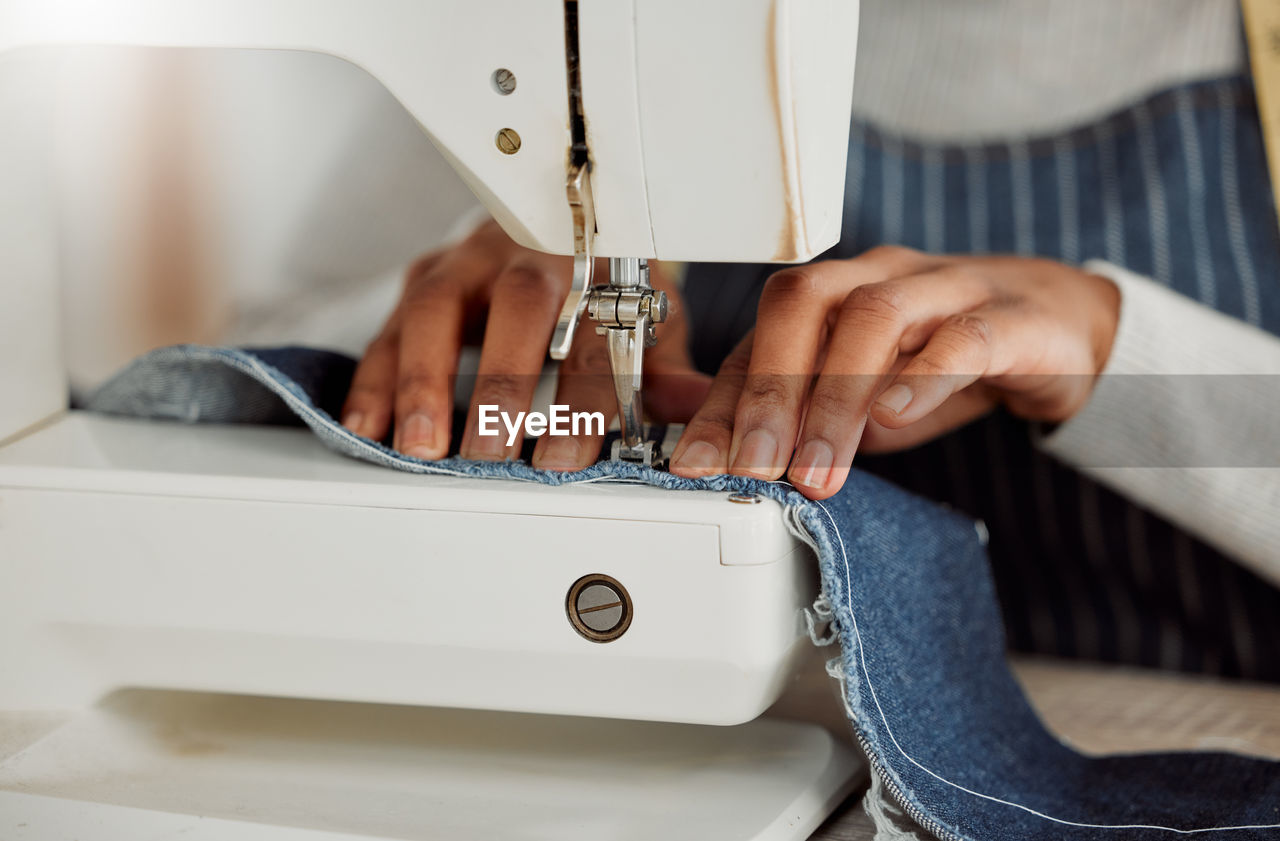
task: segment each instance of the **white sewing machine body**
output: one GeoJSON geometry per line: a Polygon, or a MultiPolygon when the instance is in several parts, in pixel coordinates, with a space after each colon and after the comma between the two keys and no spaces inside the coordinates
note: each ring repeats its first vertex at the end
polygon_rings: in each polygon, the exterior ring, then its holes
{"type": "Polygon", "coordinates": [[[813,601],[817,588],[812,552],[787,532],[775,502],[732,502],[726,493],[673,494],[652,488],[595,483],[555,488],[512,482],[403,474],[333,455],[303,429],[146,423],[74,412],[0,451],[0,504],[5,512],[0,591],[23,594],[0,618],[6,673],[23,676],[0,689],[0,706],[11,709],[77,708],[126,686],[730,725],[754,720],[778,697],[808,639],[796,607],[813,601]],[[567,595],[578,578],[597,573],[615,578],[629,595],[630,627],[612,642],[594,642],[577,633],[566,612],[567,595]]]}
{"type": "Polygon", "coordinates": [[[306,429],[141,423],[74,412],[0,450],[0,590],[11,595],[0,628],[0,759],[0,821],[26,824],[18,839],[59,839],[93,825],[100,839],[169,838],[198,827],[204,839],[311,838],[267,824],[350,832],[349,838],[584,838],[606,825],[621,838],[682,837],[669,823],[680,813],[691,838],[801,838],[847,793],[855,766],[847,747],[819,727],[758,717],[784,692],[813,651],[799,611],[818,591],[812,553],[785,530],[776,502],[734,502],[724,493],[679,494],[626,485],[546,486],[401,474],[332,455],[306,429]],[[631,620],[623,635],[605,644],[582,637],[568,618],[567,593],[589,574],[606,574],[625,588],[631,620]],[[620,722],[576,724],[562,715],[740,726],[710,728],[620,722]],[[390,828],[379,816],[389,797],[400,801],[390,828]],[[531,809],[553,823],[555,832],[528,822],[531,809]],[[268,704],[261,696],[327,700],[268,704]],[[463,715],[456,708],[507,712],[463,715]],[[34,710],[39,731],[23,727],[34,710]]]}
{"type": "Polygon", "coordinates": [[[60,335],[55,211],[41,169],[48,91],[27,87],[24,47],[78,43],[307,49],[335,54],[366,68],[397,96],[513,238],[543,250],[572,254],[576,240],[564,184],[572,129],[566,65],[566,9],[575,7],[598,256],[788,262],[813,257],[838,239],[857,6],[837,0],[593,3],[530,0],[472,3],[438,0],[222,0],[216,2],[0,0],[0,102],[12,102],[0,146],[0,582],[8,602],[0,628],[0,825],[21,825],[17,839],[56,839],[92,824],[104,839],[197,832],[198,838],[420,837],[564,837],[653,838],[656,794],[608,786],[621,760],[565,743],[565,732],[632,745],[624,764],[671,803],[697,788],[668,838],[804,838],[849,789],[854,766],[846,748],[814,726],[757,719],[784,692],[809,644],[801,611],[818,593],[812,552],[786,529],[777,504],[624,485],[547,486],[398,474],[329,454],[306,430],[192,426],[94,417],[67,410],[60,335]],[[273,730],[274,744],[292,744],[288,758],[262,755],[250,734],[280,710],[208,724],[209,693],[298,699],[299,716],[365,717],[342,737],[273,730]],[[331,780],[370,772],[386,785],[366,793],[373,804],[404,794],[395,823],[333,812],[333,786],[302,778],[322,766],[331,780]],[[233,749],[200,772],[142,734],[147,726],[189,732],[213,727],[233,749]],[[615,636],[591,637],[591,611],[614,610],[572,588],[593,574],[620,590],[627,624],[615,636]],[[460,794],[493,785],[496,732],[519,760],[495,806],[460,794]],[[375,704],[499,711],[516,716],[410,713],[375,704]],[[409,766],[447,768],[451,795],[429,800],[435,784],[409,766]],[[528,807],[558,799],[566,820],[527,823],[528,807]],[[529,713],[738,727],[586,723],[529,713]],[[404,715],[405,748],[367,722],[404,715]],[[409,729],[455,726],[458,738],[416,743],[409,729]],[[515,73],[515,91],[497,90],[497,70],[515,73]],[[265,795],[253,804],[243,781],[260,780],[265,795]],[[100,781],[124,775],[138,784],[103,788],[100,781]],[[502,129],[518,131],[519,152],[500,138],[502,129]],[[687,780],[672,768],[701,768],[687,780]]]}

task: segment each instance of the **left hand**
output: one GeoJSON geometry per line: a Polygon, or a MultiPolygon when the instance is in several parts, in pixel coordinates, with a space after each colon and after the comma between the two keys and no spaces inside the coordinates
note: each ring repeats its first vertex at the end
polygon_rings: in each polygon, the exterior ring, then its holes
{"type": "Polygon", "coordinates": [[[786,269],[770,277],[761,296],[756,327],[725,361],[704,404],[690,422],[674,454],[671,471],[688,478],[728,472],[772,481],[785,473],[801,492],[813,499],[825,499],[842,488],[857,450],[884,451],[914,447],[1001,405],[1017,416],[1036,421],[1063,422],[1083,407],[1110,353],[1119,316],[1120,292],[1109,280],[1050,260],[1013,257],[956,257],[927,255],[904,248],[882,247],[850,260],[828,261],[786,269]]]}
{"type": "MultiPolygon", "coordinates": [[[[549,343],[572,278],[572,259],[544,254],[518,245],[491,219],[459,242],[421,257],[408,271],[400,300],[357,367],[342,415],[344,425],[359,435],[380,440],[395,426],[394,449],[421,459],[441,459],[449,454],[454,388],[460,350],[468,336],[482,339],[480,360],[467,421],[461,435],[460,455],[475,460],[504,460],[520,454],[522,434],[508,444],[505,436],[479,435],[479,405],[490,404],[513,415],[528,411],[543,367],[549,343]]],[[[695,372],[685,346],[685,320],[673,282],[658,263],[650,263],[653,286],[666,291],[671,301],[667,323],[658,332],[658,343],[645,357],[648,404],[655,419],[685,420],[706,394],[709,379],[695,372]]],[[[607,419],[616,414],[615,389],[605,342],[584,319],[568,357],[560,367],[556,401],[576,411],[600,411],[607,419]]],[[[533,450],[533,466],[553,470],[579,470],[595,462],[604,436],[591,434],[589,430],[580,436],[542,436],[533,450]]]]}

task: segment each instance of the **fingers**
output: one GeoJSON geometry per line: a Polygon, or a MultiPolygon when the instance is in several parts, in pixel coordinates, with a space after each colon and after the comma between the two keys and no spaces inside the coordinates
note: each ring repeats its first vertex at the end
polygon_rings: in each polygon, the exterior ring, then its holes
{"type": "Polygon", "coordinates": [[[605,339],[585,329],[577,335],[569,356],[560,367],[556,403],[569,406],[572,413],[599,413],[603,420],[601,424],[586,423],[579,434],[542,436],[535,447],[532,460],[533,466],[542,469],[565,471],[579,470],[593,463],[598,457],[606,429],[618,411],[605,339]]]}
{"type": "Polygon", "coordinates": [[[512,433],[501,428],[496,435],[479,435],[479,406],[491,405],[513,417],[528,410],[540,375],[568,281],[569,264],[565,260],[539,255],[531,255],[507,266],[495,282],[471,407],[461,449],[463,458],[482,460],[500,460],[515,457],[523,442],[523,427],[512,433]]]}
{"type": "MultiPolygon", "coordinates": [[[[342,412],[342,424],[356,434],[371,439],[381,441],[390,430],[395,400],[398,365],[401,316],[401,308],[398,304],[382,331],[367,347],[364,355],[358,364],[342,412]]],[[[441,260],[441,255],[437,252],[428,254],[416,261],[405,274],[406,287],[421,281],[441,260]]]]}
{"type": "Polygon", "coordinates": [[[734,418],[746,378],[746,374],[752,354],[753,334],[749,333],[726,359],[711,384],[704,402],[689,422],[672,455],[670,466],[671,472],[689,478],[728,473],[728,457],[733,435],[734,418]]]}
{"type": "Polygon", "coordinates": [[[879,453],[892,452],[916,447],[973,421],[992,410],[998,401],[993,391],[980,383],[960,391],[947,400],[937,409],[916,422],[900,428],[887,427],[877,422],[875,410],[867,423],[858,448],[859,453],[879,453]]]}
{"type": "Polygon", "coordinates": [[[842,487],[864,430],[869,409],[899,354],[921,343],[954,313],[967,311],[988,300],[991,288],[979,277],[943,266],[907,277],[857,287],[843,300],[828,344],[826,360],[809,398],[804,426],[788,476],[804,494],[823,499],[842,487]]]}
{"type": "Polygon", "coordinates": [[[394,315],[386,328],[367,348],[356,369],[342,412],[342,424],[357,435],[380,441],[386,436],[391,424],[398,364],[399,340],[398,320],[394,315]]]}
{"type": "Polygon", "coordinates": [[[453,396],[451,379],[455,372],[462,340],[466,289],[466,278],[440,271],[446,266],[438,265],[418,280],[410,283],[401,304],[401,321],[395,385],[395,449],[410,456],[427,460],[444,458],[448,453],[453,396]]]}
{"type": "Polygon", "coordinates": [[[788,463],[799,426],[801,413],[825,330],[825,316],[840,296],[839,275],[848,271],[849,264],[821,263],[780,271],[768,279],[761,296],[750,363],[736,409],[729,455],[730,470],[736,474],[771,480],[779,477],[788,463]]]}
{"type": "Polygon", "coordinates": [[[901,428],[917,422],[938,409],[951,397],[1004,365],[1013,348],[1012,340],[1018,331],[1016,322],[1011,324],[1008,315],[997,310],[981,310],[951,316],[938,328],[921,351],[898,374],[891,384],[880,393],[872,409],[872,415],[877,422],[889,428],[901,428]]]}
{"type": "MultiPolygon", "coordinates": [[[[848,295],[858,295],[863,288],[873,288],[905,273],[924,271],[936,263],[936,259],[904,248],[878,248],[855,260],[818,263],[781,271],[769,279],[761,296],[752,362],[736,414],[730,463],[732,473],[771,480],[780,477],[790,462],[808,395],[827,336],[827,315],[848,295]]],[[[902,296],[896,289],[891,294],[902,296]]]]}

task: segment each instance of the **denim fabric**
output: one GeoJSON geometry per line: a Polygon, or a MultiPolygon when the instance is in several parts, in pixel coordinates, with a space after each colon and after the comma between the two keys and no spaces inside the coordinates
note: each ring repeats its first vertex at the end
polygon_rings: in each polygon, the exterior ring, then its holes
{"type": "Polygon", "coordinates": [[[1072,751],[1046,732],[1006,666],[1004,637],[981,532],[973,521],[857,470],[839,494],[822,503],[808,501],[787,484],[724,476],[692,481],[636,465],[602,462],[574,475],[540,471],[524,463],[477,463],[454,458],[432,463],[410,458],[344,430],[333,418],[353,363],[332,354],[295,349],[249,351],[188,346],[159,350],[134,363],[91,398],[85,408],[117,414],[196,421],[264,422],[294,414],[337,452],[400,470],[558,484],[604,481],[642,483],[673,490],[735,490],[761,494],[782,502],[791,525],[816,549],[824,594],[842,652],[830,669],[841,678],[854,731],[889,794],[926,829],[943,839],[1165,839],[1185,832],[1234,839],[1280,839],[1280,764],[1225,753],[1165,754],[1088,758],[1072,751]]]}

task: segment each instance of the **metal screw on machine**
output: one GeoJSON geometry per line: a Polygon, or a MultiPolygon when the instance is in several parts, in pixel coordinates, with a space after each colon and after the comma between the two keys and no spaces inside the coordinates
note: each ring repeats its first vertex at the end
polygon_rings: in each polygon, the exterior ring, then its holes
{"type": "Polygon", "coordinates": [[[519,151],[521,147],[521,140],[520,136],[514,129],[508,128],[503,128],[498,133],[495,140],[498,149],[508,155],[512,155],[519,151]]]}
{"type": "Polygon", "coordinates": [[[753,493],[734,492],[728,495],[727,499],[732,503],[743,504],[756,504],[762,502],[762,498],[758,495],[753,493]]]}
{"type": "Polygon", "coordinates": [[[593,642],[606,643],[618,639],[631,625],[633,610],[631,599],[625,588],[614,578],[601,574],[590,574],[579,579],[570,587],[566,600],[566,612],[570,622],[579,635],[593,642]]]}
{"type": "Polygon", "coordinates": [[[491,80],[495,91],[501,95],[508,95],[515,91],[516,85],[516,75],[506,68],[498,68],[492,75],[491,80]]]}

